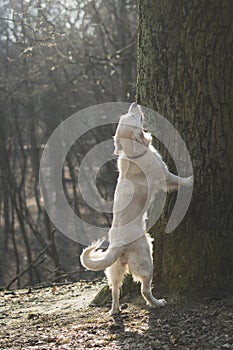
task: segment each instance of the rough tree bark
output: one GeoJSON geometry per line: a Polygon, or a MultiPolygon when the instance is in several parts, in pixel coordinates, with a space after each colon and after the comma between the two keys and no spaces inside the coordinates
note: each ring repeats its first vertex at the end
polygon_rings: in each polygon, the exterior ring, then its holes
{"type": "Polygon", "coordinates": [[[229,0],[192,0],[188,1],[158,0],[139,0],[139,44],[137,98],[140,104],[156,110],[172,122],[184,139],[189,150],[193,163],[195,180],[194,193],[189,211],[182,223],[173,233],[164,234],[164,224],[160,221],[152,230],[157,246],[155,244],[155,279],[161,280],[171,289],[193,289],[223,287],[233,287],[233,97],[233,67],[232,63],[233,41],[233,2],[229,0]]]}

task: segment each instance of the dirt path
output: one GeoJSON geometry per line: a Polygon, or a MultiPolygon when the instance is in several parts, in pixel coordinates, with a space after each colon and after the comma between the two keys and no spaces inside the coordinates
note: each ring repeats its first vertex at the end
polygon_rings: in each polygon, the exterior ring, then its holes
{"type": "Polygon", "coordinates": [[[103,286],[103,282],[97,282],[91,283],[83,281],[78,283],[32,290],[24,289],[11,292],[0,292],[0,312],[1,310],[0,318],[3,324],[5,320],[9,321],[30,315],[38,315],[72,312],[87,307],[97,293],[103,286]]]}
{"type": "Polygon", "coordinates": [[[121,349],[146,350],[192,349],[215,350],[233,349],[233,297],[213,298],[179,299],[171,296],[167,296],[169,303],[164,309],[148,309],[141,299],[131,304],[130,299],[124,301],[122,314],[115,318],[108,316],[109,305],[101,308],[88,306],[94,296],[102,287],[103,283],[97,282],[93,284],[81,282],[69,285],[45,288],[28,292],[28,290],[19,290],[12,293],[0,292],[0,349],[20,349],[24,350],[37,349],[75,349],[79,350],[90,349],[109,349],[117,350],[121,349]]]}

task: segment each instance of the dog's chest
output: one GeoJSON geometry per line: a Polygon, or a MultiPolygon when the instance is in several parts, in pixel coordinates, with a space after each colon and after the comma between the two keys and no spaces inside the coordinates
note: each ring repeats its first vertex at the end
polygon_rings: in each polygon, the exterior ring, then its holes
{"type": "Polygon", "coordinates": [[[166,181],[165,174],[166,166],[157,152],[152,152],[148,151],[145,155],[137,159],[130,160],[127,158],[122,158],[118,160],[118,166],[120,175],[118,180],[125,179],[129,181],[133,186],[135,191],[138,193],[140,192],[147,195],[147,197],[150,201],[149,197],[153,198],[154,194],[162,190],[166,181]]]}
{"type": "Polygon", "coordinates": [[[127,159],[121,159],[118,164],[119,172],[121,177],[127,179],[134,177],[132,178],[145,178],[145,176],[141,168],[134,162],[127,159]]]}

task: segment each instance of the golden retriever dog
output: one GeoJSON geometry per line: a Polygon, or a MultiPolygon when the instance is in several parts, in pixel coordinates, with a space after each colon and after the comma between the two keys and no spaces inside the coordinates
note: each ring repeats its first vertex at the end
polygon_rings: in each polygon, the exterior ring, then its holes
{"type": "Polygon", "coordinates": [[[119,175],[114,195],[113,214],[113,219],[108,238],[110,243],[108,249],[104,251],[100,249],[102,242],[101,240],[84,249],[81,255],[81,262],[84,267],[90,270],[104,270],[108,279],[109,285],[112,290],[112,307],[110,313],[112,315],[120,312],[119,302],[120,288],[125,274],[129,272],[133,274],[134,280],[141,282],[141,293],[147,304],[153,307],[161,307],[166,305],[165,299],[156,299],[153,295],[151,289],[151,284],[153,276],[152,240],[146,232],[145,221],[148,208],[156,193],[160,191],[168,191],[176,189],[180,186],[192,186],[193,181],[193,177],[182,178],[171,173],[159,154],[151,143],[151,135],[143,131],[143,115],[139,106],[134,102],[130,107],[127,114],[121,116],[114,138],[115,148],[115,152],[118,156],[118,165],[119,175]]]}

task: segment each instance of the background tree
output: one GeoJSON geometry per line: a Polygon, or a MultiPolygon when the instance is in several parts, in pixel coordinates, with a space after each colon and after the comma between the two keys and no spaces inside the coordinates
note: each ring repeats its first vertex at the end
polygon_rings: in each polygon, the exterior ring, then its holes
{"type": "Polygon", "coordinates": [[[140,103],[158,111],[172,122],[184,139],[191,155],[195,177],[194,193],[189,211],[181,225],[171,234],[164,234],[165,225],[161,220],[152,230],[155,240],[155,278],[161,280],[171,288],[194,289],[205,287],[233,287],[233,133],[233,74],[232,63],[233,41],[233,22],[232,18],[233,4],[230,0],[216,0],[178,1],[166,0],[162,1],[146,0],[139,0],[139,42],[137,98],[140,103]]]}
{"type": "MultiPolygon", "coordinates": [[[[33,0],[27,1],[5,0],[1,2],[0,15],[0,104],[1,108],[0,123],[0,286],[16,286],[31,285],[45,280],[56,281],[61,278],[71,280],[80,278],[82,272],[78,259],[81,247],[68,239],[54,229],[43,209],[40,196],[38,180],[40,157],[45,143],[52,132],[63,119],[83,108],[99,103],[131,100],[135,93],[136,71],[136,1],[74,0],[33,0]]],[[[68,200],[75,211],[84,213],[86,219],[94,221],[101,220],[101,224],[109,225],[109,217],[94,215],[82,200],[77,189],[77,173],[82,156],[90,147],[98,142],[100,133],[111,139],[113,129],[106,130],[102,128],[90,133],[73,146],[66,159],[63,174],[64,187],[68,200]]],[[[99,181],[100,192],[106,197],[111,196],[113,183],[109,184],[106,193],[103,184],[99,181]]],[[[112,168],[112,164],[107,164],[108,170],[112,168]]]]}

